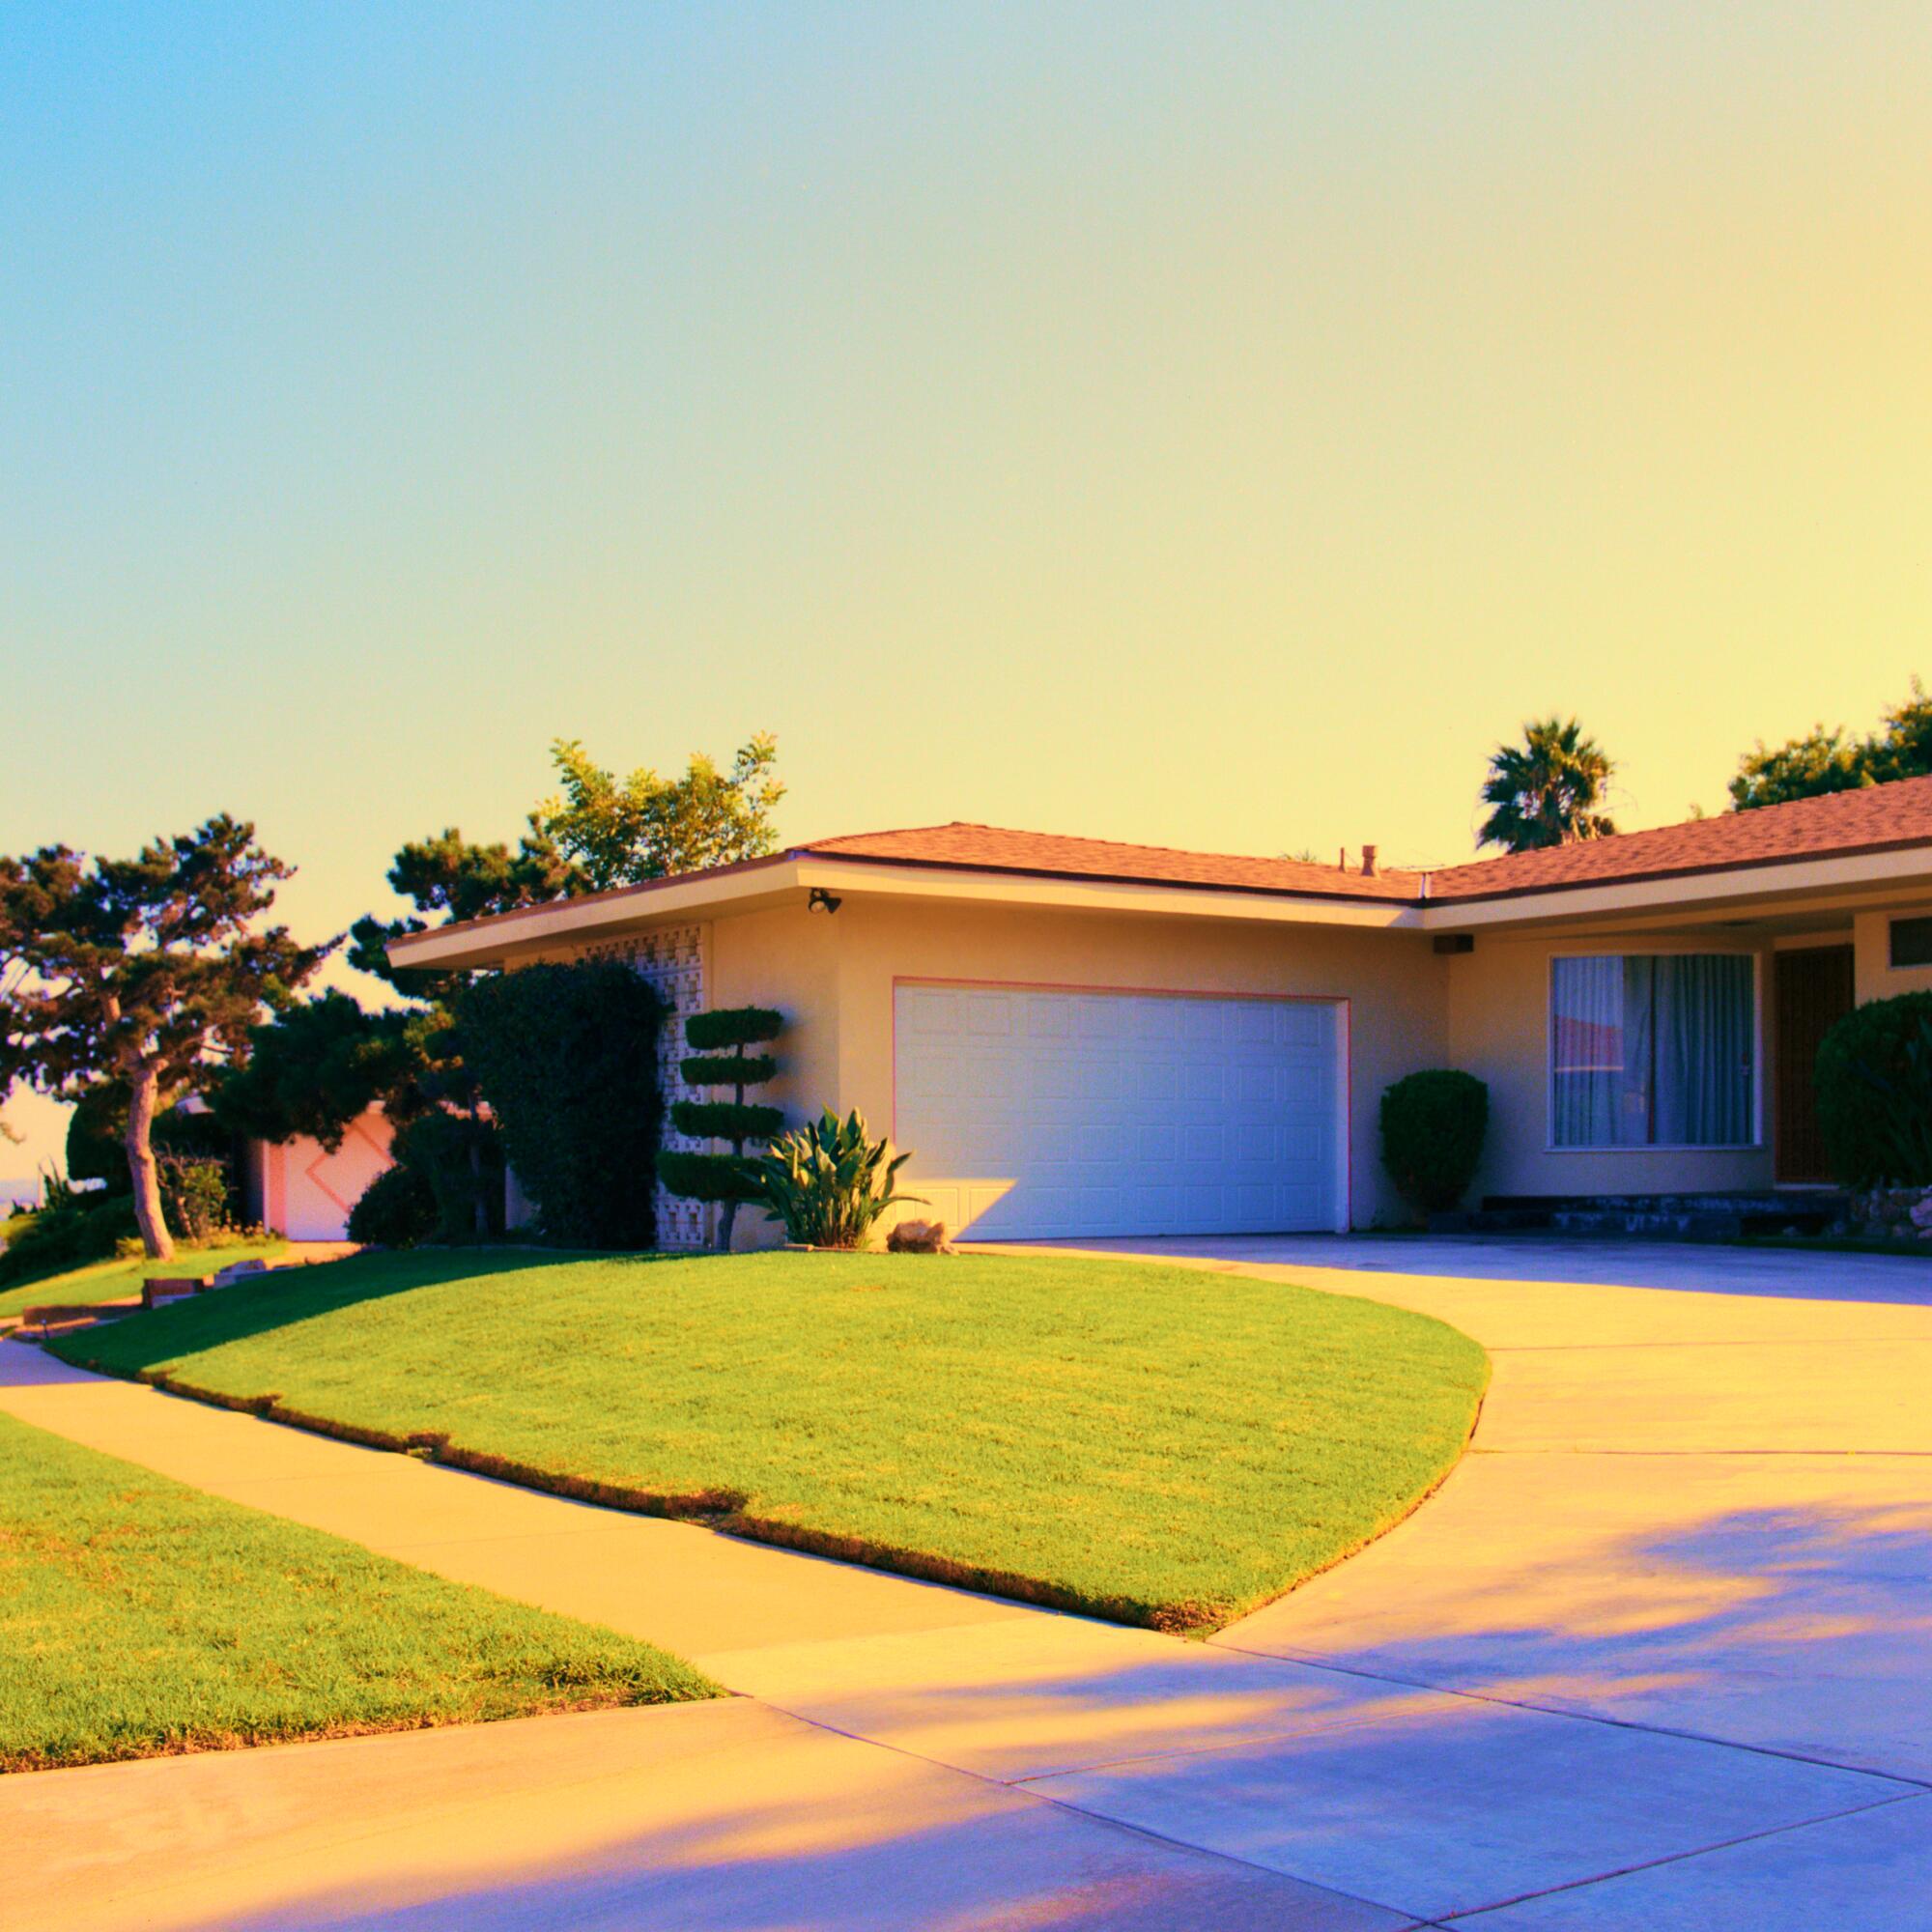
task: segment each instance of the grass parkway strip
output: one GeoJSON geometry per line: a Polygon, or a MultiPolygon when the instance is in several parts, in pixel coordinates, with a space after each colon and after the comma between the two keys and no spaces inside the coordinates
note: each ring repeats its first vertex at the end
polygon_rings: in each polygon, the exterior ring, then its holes
{"type": "Polygon", "coordinates": [[[0,1772],[31,1771],[129,1758],[719,1695],[691,1666],[646,1643],[450,1582],[317,1531],[213,1496],[0,1415],[0,1772]]]}
{"type": "Polygon", "coordinates": [[[1211,1630],[1287,1591],[1399,1521],[1459,1459],[1489,1375],[1483,1350],[1444,1322],[1372,1301],[1200,1270],[1075,1257],[823,1255],[559,1258],[504,1253],[373,1255],[242,1285],[71,1337],[57,1350],[68,1361],[620,1508],[698,1517],[741,1534],[1038,1603],[1179,1632],[1211,1630]]]}

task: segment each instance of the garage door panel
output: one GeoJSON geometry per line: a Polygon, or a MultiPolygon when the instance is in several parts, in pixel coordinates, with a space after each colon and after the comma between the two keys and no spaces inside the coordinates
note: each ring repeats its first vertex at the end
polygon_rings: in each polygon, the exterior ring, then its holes
{"type": "Polygon", "coordinates": [[[970,1232],[984,1238],[1118,1234],[1195,1234],[1334,1227],[1338,1216],[1339,1009],[1328,1003],[906,986],[896,989],[896,1139],[915,1155],[906,1172],[912,1192],[926,1174],[947,1198],[980,1210],[970,1232]]]}

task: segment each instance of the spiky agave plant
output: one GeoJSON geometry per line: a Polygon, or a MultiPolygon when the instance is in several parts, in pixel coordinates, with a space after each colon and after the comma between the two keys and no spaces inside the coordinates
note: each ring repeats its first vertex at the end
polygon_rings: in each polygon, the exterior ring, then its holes
{"type": "Polygon", "coordinates": [[[892,1154],[888,1139],[871,1140],[864,1118],[856,1109],[842,1121],[828,1108],[818,1120],[774,1140],[756,1164],[765,1203],[794,1242],[832,1248],[860,1248],[887,1208],[921,1198],[894,1193],[895,1179],[911,1153],[892,1154]]]}

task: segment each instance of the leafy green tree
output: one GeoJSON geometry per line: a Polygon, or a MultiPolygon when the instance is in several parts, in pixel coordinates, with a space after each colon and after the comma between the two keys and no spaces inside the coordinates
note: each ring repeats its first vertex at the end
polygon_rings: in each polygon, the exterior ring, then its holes
{"type": "Polygon", "coordinates": [[[779,842],[773,813],[785,789],[775,774],[776,740],[760,732],[739,749],[729,772],[722,772],[707,755],[693,755],[682,778],[668,780],[644,767],[622,779],[593,763],[579,741],[557,740],[551,749],[563,790],[532,813],[532,828],[553,841],[565,860],[583,873],[589,890],[598,891],[769,855],[779,842]]]}
{"type": "Polygon", "coordinates": [[[1809,732],[1770,749],[1761,741],[1741,758],[1739,772],[1728,783],[1733,809],[1743,810],[1932,774],[1932,699],[1919,677],[1913,677],[1909,697],[1885,712],[1879,729],[1861,738],[1851,736],[1842,724],[1829,730],[1820,723],[1809,732]]]}
{"type": "Polygon", "coordinates": [[[1552,718],[1525,723],[1521,745],[1496,747],[1479,797],[1491,810],[1479,833],[1479,845],[1499,845],[1515,853],[1615,834],[1615,824],[1599,810],[1615,765],[1575,719],[1552,718]]]}
{"type": "Polygon", "coordinates": [[[233,1132],[276,1143],[306,1135],[331,1151],[339,1147],[349,1124],[372,1107],[382,1105],[399,1127],[427,1108],[423,1085],[430,1067],[434,1032],[425,1015],[402,1009],[368,1013],[352,995],[331,989],[312,1000],[292,1005],[270,1023],[251,1030],[246,1053],[214,1091],[216,1116],[233,1132]]]}
{"type": "Polygon", "coordinates": [[[71,1100],[100,1082],[117,1082],[127,1095],[126,1148],[137,1224],[149,1256],[167,1259],[175,1248],[164,1218],[153,1133],[157,1115],[217,1079],[223,1057],[242,1050],[265,1009],[286,1003],[331,949],[298,945],[285,927],[260,924],[291,868],[260,848],[252,826],[223,814],[187,835],[153,841],[131,860],[92,859],[61,844],[0,862],[0,1094],[20,1083],[71,1100]]]}

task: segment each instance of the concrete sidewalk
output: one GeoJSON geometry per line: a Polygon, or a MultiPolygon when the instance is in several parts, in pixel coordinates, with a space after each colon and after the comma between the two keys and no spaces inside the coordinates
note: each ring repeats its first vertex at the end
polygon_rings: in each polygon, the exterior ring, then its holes
{"type": "Polygon", "coordinates": [[[1932,1927],[1932,1311],[1906,1302],[1278,1269],[1246,1242],[1238,1265],[1437,1312],[1490,1346],[1497,1371],[1474,1451],[1435,1500],[1371,1549],[1203,1646],[1065,1617],[554,1499],[65,1371],[14,1345],[43,1376],[0,1397],[21,1418],[461,1578],[666,1642],[745,1694],[731,1701],[0,1779],[11,1901],[35,1922],[113,1925],[1200,1927],[1388,1928],[1453,1921],[1512,1928],[1884,1932],[1932,1927]]]}

